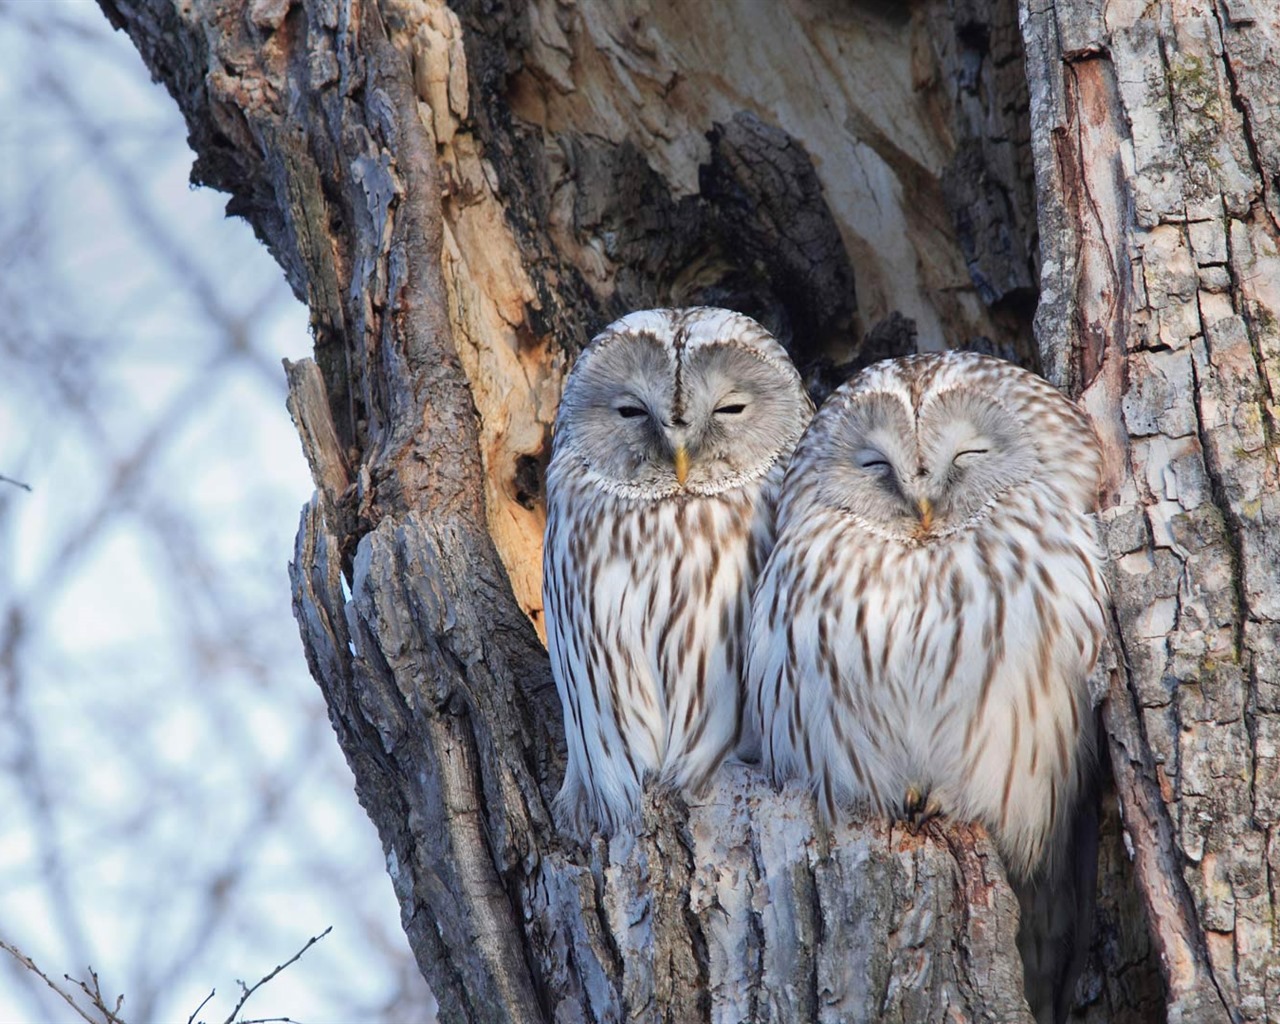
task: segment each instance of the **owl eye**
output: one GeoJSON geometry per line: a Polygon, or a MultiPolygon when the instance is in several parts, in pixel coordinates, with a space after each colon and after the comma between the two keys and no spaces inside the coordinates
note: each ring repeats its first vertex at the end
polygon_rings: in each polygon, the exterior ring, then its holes
{"type": "Polygon", "coordinates": [[[715,414],[722,415],[736,415],[742,413],[745,409],[745,403],[728,404],[718,407],[714,410],[715,414]]]}
{"type": "Polygon", "coordinates": [[[857,466],[865,471],[881,473],[892,469],[891,465],[881,452],[873,450],[865,450],[857,453],[854,461],[857,466]]]}
{"type": "Polygon", "coordinates": [[[618,413],[623,419],[628,419],[646,415],[645,409],[637,406],[627,405],[616,408],[618,413]]]}
{"type": "Polygon", "coordinates": [[[975,448],[977,447],[958,451],[953,459],[954,463],[961,466],[972,464],[978,461],[980,457],[989,453],[989,448],[975,448]]]}

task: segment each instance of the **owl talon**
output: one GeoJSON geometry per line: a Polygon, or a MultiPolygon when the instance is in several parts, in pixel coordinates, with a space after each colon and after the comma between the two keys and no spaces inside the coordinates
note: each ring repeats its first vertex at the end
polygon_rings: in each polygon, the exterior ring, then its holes
{"type": "Polygon", "coordinates": [[[907,788],[903,801],[904,817],[912,831],[917,831],[933,818],[941,813],[941,804],[929,791],[913,784],[907,788]]]}
{"type": "Polygon", "coordinates": [[[921,825],[926,824],[942,814],[942,807],[940,801],[935,797],[931,795],[927,801],[921,819],[921,825]]]}

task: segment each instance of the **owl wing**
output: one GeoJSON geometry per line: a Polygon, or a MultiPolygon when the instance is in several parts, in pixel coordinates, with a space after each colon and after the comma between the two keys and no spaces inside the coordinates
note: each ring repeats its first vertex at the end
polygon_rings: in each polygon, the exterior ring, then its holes
{"type": "Polygon", "coordinates": [[[895,676],[891,659],[868,656],[891,642],[886,623],[897,615],[886,587],[876,585],[874,559],[866,556],[866,539],[851,535],[837,512],[815,512],[785,523],[754,596],[748,675],[751,721],[761,738],[761,761],[778,782],[795,776],[809,782],[827,819],[835,818],[838,807],[868,802],[881,811],[897,803],[907,782],[909,758],[891,723],[894,705],[879,706],[891,696],[885,689],[895,676]]]}
{"type": "Polygon", "coordinates": [[[648,659],[639,655],[626,605],[645,601],[645,594],[636,591],[629,565],[610,550],[610,530],[583,529],[574,515],[554,501],[549,504],[544,564],[544,592],[549,654],[564,713],[568,759],[564,783],[555,803],[561,824],[581,835],[595,825],[609,832],[637,816],[644,775],[659,764],[658,746],[663,714],[662,697],[648,659]]]}
{"type": "Polygon", "coordinates": [[[836,739],[833,720],[838,668],[827,642],[829,615],[822,602],[822,561],[831,547],[822,529],[784,528],[763,570],[753,598],[747,673],[747,728],[751,738],[759,743],[762,766],[779,782],[794,777],[806,779],[820,791],[829,776],[830,758],[836,739]]]}
{"type": "Polygon", "coordinates": [[[780,544],[770,553],[753,594],[746,667],[745,704],[743,711],[743,733],[740,748],[746,757],[757,757],[777,783],[800,774],[795,756],[798,749],[794,703],[797,696],[790,667],[785,617],[790,590],[784,545],[780,544]]]}

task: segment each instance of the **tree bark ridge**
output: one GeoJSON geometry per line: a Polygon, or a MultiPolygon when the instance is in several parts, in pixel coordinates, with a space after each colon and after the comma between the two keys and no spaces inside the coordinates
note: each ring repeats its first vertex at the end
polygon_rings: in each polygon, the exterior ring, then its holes
{"type": "Polygon", "coordinates": [[[1280,76],[1255,56],[1280,36],[1276,14],[1241,16],[1238,5],[1174,3],[1147,8],[1106,2],[1089,6],[1023,3],[1045,252],[1038,334],[1052,380],[1080,387],[1110,451],[1108,540],[1124,661],[1113,678],[1106,720],[1126,831],[1165,977],[1170,1020],[1269,1020],[1280,1014],[1273,964],[1277,936],[1274,819],[1265,809],[1274,790],[1275,660],[1278,498],[1271,377],[1276,368],[1278,295],[1271,284],[1279,238],[1272,210],[1275,131],[1259,130],[1253,117],[1278,94],[1280,76]],[[1084,341],[1073,361],[1072,334],[1084,341]]]}

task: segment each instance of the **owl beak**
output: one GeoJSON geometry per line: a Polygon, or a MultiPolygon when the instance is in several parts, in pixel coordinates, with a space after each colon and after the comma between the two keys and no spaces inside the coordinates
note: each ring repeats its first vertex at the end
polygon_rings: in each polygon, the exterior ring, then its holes
{"type": "Polygon", "coordinates": [[[922,531],[927,531],[931,528],[933,520],[933,506],[929,499],[925,498],[921,498],[916,502],[918,515],[921,525],[922,531]]]}
{"type": "Polygon", "coordinates": [[[683,487],[687,479],[690,463],[688,451],[684,444],[679,444],[675,447],[674,456],[674,466],[676,478],[679,485],[683,487]]]}

